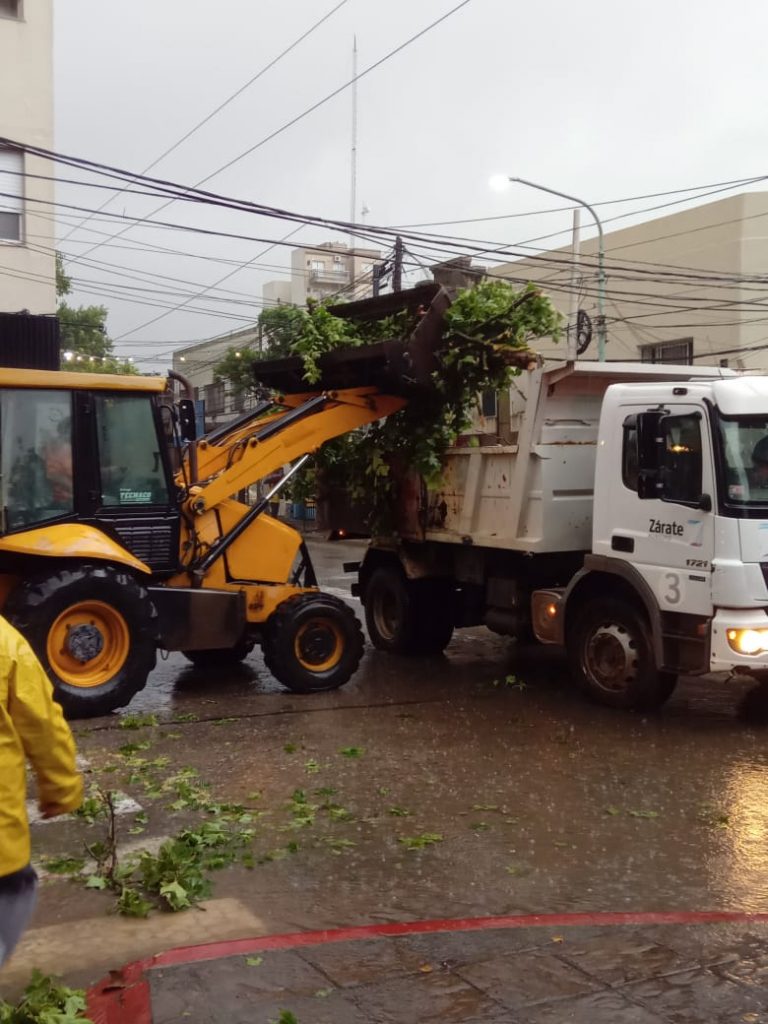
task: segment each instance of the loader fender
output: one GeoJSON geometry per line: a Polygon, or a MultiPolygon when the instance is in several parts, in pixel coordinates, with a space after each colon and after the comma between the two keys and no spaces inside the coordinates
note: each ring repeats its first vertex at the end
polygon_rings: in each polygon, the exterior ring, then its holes
{"type": "Polygon", "coordinates": [[[0,538],[0,553],[8,553],[66,559],[96,559],[124,565],[151,576],[151,568],[97,528],[85,524],[73,523],[62,523],[21,532],[0,538]]]}

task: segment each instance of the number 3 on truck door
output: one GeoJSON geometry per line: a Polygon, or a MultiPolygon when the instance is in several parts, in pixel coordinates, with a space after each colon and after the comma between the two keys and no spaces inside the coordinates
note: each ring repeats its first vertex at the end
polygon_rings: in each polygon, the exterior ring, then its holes
{"type": "Polygon", "coordinates": [[[666,603],[672,605],[676,605],[680,603],[682,596],[680,588],[680,576],[676,573],[665,573],[663,579],[664,579],[663,590],[663,598],[666,603]]]}

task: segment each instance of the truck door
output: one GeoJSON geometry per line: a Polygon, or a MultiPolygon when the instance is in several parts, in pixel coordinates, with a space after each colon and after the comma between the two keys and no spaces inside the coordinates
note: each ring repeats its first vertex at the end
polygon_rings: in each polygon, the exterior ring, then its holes
{"type": "Polygon", "coordinates": [[[609,498],[595,490],[595,499],[610,501],[610,511],[599,518],[609,526],[609,550],[601,553],[624,558],[635,565],[656,595],[660,610],[702,615],[711,615],[711,593],[710,582],[714,549],[714,476],[711,441],[707,422],[701,409],[691,405],[676,405],[670,408],[639,412],[629,407],[623,408],[620,462],[621,481],[609,498]]]}

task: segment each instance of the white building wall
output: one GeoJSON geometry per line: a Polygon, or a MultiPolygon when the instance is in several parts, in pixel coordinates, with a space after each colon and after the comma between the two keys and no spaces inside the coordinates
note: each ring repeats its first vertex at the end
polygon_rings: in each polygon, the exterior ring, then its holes
{"type": "MultiPolygon", "coordinates": [[[[53,150],[52,17],[52,0],[4,0],[0,5],[0,136],[53,150]]],[[[56,310],[53,208],[54,182],[25,177],[20,242],[0,240],[0,312],[15,312],[25,309],[34,314],[52,314],[56,310]]],[[[23,169],[25,174],[51,177],[53,172],[50,162],[34,157],[25,157],[23,169]]],[[[8,192],[8,175],[1,175],[0,192],[8,192]]]]}

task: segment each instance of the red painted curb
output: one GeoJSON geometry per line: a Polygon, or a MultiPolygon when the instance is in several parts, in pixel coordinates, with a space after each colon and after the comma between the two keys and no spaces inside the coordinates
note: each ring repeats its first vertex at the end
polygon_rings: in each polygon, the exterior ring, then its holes
{"type": "Polygon", "coordinates": [[[152,1024],[149,984],[144,976],[148,970],[265,951],[305,947],[330,943],[418,934],[540,927],[560,929],[579,926],[670,925],[697,925],[711,923],[768,923],[768,913],[756,913],[717,911],[671,911],[667,912],[611,912],[516,915],[458,919],[442,919],[368,925],[222,941],[177,948],[131,963],[91,988],[88,993],[89,1012],[95,1024],[152,1024]]]}

